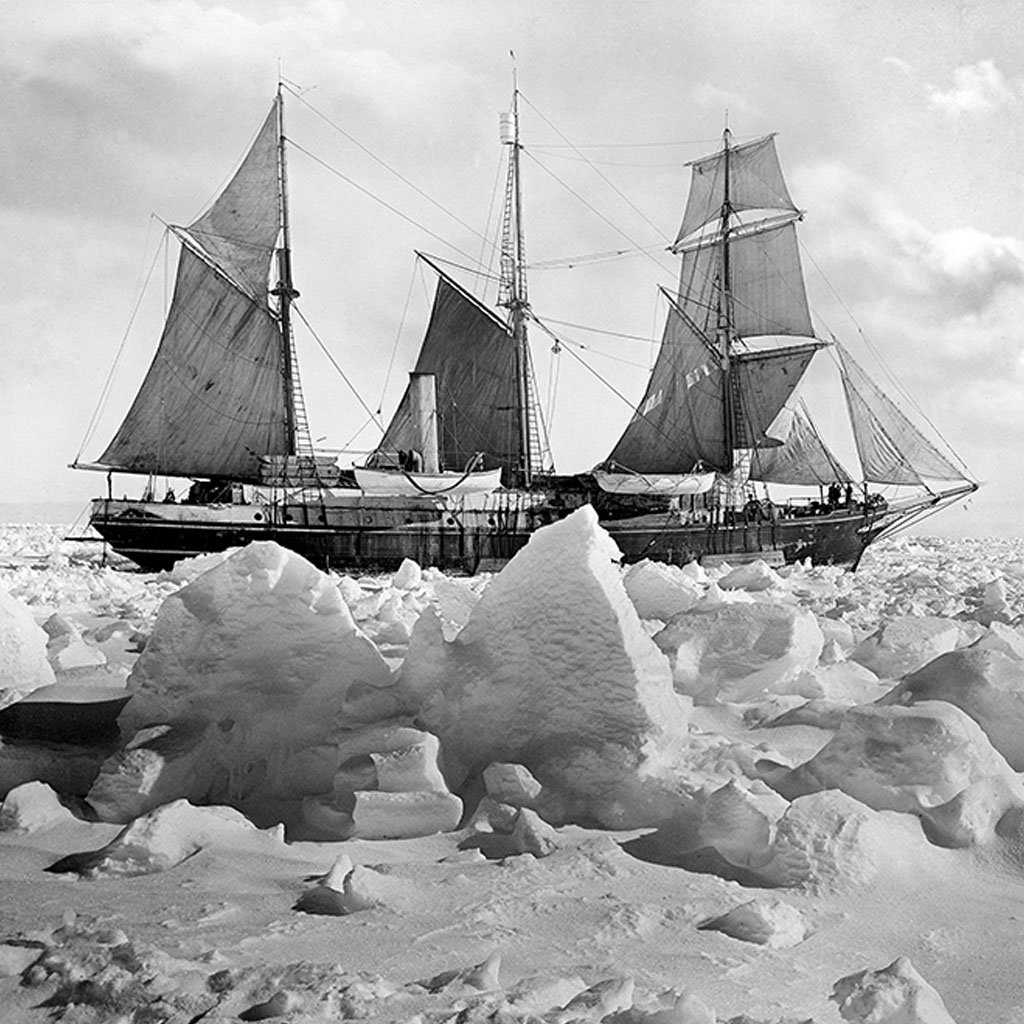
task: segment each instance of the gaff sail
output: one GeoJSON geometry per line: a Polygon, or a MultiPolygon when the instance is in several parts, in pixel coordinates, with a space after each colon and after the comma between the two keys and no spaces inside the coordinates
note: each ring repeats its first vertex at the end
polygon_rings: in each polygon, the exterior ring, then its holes
{"type": "Polygon", "coordinates": [[[279,170],[279,97],[234,177],[210,208],[187,228],[176,229],[182,243],[173,297],[156,354],[133,404],[118,431],[98,461],[108,467],[129,472],[258,481],[260,457],[289,455],[288,408],[284,367],[284,345],[279,318],[268,304],[268,280],[282,221],[279,170]]]}
{"type": "MultiPolygon", "coordinates": [[[[521,460],[514,340],[509,326],[445,274],[434,268],[439,275],[430,319],[413,372],[435,375],[439,456],[443,469],[463,470],[482,452],[482,469],[501,468],[504,484],[509,485],[521,460]]],[[[407,389],[370,463],[380,465],[395,464],[397,451],[416,447],[419,437],[411,416],[410,396],[407,389]]]]}

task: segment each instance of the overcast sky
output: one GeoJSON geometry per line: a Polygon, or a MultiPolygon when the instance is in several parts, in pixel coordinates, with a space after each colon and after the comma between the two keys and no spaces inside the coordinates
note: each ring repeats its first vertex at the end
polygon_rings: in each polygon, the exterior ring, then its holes
{"type": "MultiPolygon", "coordinates": [[[[807,212],[800,234],[812,308],[821,334],[835,333],[873,371],[875,351],[985,486],[969,507],[934,519],[927,530],[966,535],[1023,534],[1016,509],[1024,498],[1024,25],[1015,2],[972,0],[714,0],[503,0],[318,0],[314,2],[148,0],[8,0],[0,5],[0,62],[5,110],[0,156],[0,223],[5,251],[0,290],[0,473],[3,501],[83,500],[103,491],[103,477],[64,468],[79,454],[112,365],[117,371],[82,458],[97,458],[124,414],[154,350],[175,252],[161,248],[162,224],[195,220],[240,160],[270,106],[280,68],[297,93],[287,104],[295,276],[301,312],[368,407],[388,417],[405,383],[428,308],[430,281],[415,265],[414,248],[463,262],[482,252],[481,235],[495,229],[499,111],[508,106],[514,50],[522,95],[527,254],[532,264],[624,250],[622,259],[530,272],[530,299],[540,316],[580,326],[564,329],[577,344],[555,358],[544,335],[532,332],[543,404],[558,383],[550,433],[559,470],[585,470],[606,456],[630,414],[616,391],[638,402],[654,348],[624,335],[655,336],[665,311],[657,287],[673,285],[674,261],[663,251],[678,229],[688,181],[686,162],[716,149],[726,120],[738,141],[773,131],[795,203],[807,212]]],[[[299,329],[298,346],[312,431],[325,447],[369,448],[377,438],[365,410],[309,333],[299,329]]]]}

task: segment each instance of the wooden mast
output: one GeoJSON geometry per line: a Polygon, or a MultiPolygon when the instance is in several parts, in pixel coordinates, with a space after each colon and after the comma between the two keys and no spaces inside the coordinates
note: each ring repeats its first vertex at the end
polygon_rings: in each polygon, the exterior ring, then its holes
{"type": "Polygon", "coordinates": [[[505,237],[503,243],[507,280],[507,297],[504,303],[510,312],[515,358],[517,419],[520,452],[518,484],[527,487],[532,485],[535,468],[533,464],[529,374],[530,370],[526,324],[528,301],[525,271],[524,242],[520,169],[521,146],[519,128],[517,71],[513,67],[512,126],[511,138],[503,141],[510,146],[509,180],[506,197],[507,208],[505,237]]]}
{"type": "Polygon", "coordinates": [[[731,360],[731,337],[732,323],[730,250],[729,241],[731,206],[730,183],[730,130],[726,124],[723,135],[724,168],[723,202],[721,212],[721,243],[722,247],[720,288],[718,302],[718,327],[721,349],[723,375],[724,433],[726,456],[726,470],[731,471],[734,466],[734,451],[736,446],[734,396],[731,360]]]}
{"type": "Polygon", "coordinates": [[[282,85],[279,81],[277,95],[279,195],[281,231],[281,246],[277,251],[278,283],[270,293],[278,298],[281,330],[282,366],[285,394],[285,424],[288,454],[294,455],[298,452],[295,404],[295,385],[292,359],[290,305],[300,295],[293,286],[291,264],[290,231],[289,227],[282,85]]]}

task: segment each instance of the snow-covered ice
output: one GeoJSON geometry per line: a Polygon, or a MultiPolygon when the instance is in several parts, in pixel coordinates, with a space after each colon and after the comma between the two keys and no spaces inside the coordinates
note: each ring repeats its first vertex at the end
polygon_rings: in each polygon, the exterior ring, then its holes
{"type": "Polygon", "coordinates": [[[1024,543],[906,539],[873,546],[856,575],[825,567],[619,565],[614,545],[587,510],[545,530],[500,574],[456,579],[407,561],[394,576],[329,576],[272,544],[182,562],[169,574],[123,573],[49,527],[0,530],[0,1000],[4,1022],[189,1020],[376,1021],[605,1021],[616,1024],[834,1024],[838,1021],[1013,1024],[1024,1008],[1016,954],[1024,911],[1024,749],[1019,738],[1024,619],[1024,543]],[[120,734],[84,728],[119,709],[120,734]]]}

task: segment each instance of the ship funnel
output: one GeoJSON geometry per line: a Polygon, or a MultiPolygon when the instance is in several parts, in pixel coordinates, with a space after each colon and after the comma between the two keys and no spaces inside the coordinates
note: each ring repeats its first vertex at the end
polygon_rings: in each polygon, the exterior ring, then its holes
{"type": "Polygon", "coordinates": [[[416,442],[415,447],[422,456],[422,471],[428,473],[438,473],[439,469],[438,429],[436,406],[436,379],[433,373],[411,372],[410,377],[409,395],[411,419],[416,442]]]}

